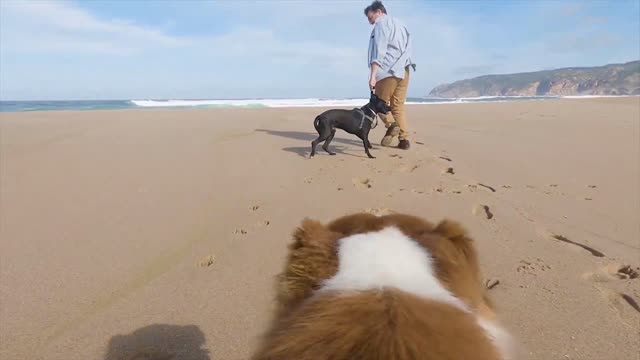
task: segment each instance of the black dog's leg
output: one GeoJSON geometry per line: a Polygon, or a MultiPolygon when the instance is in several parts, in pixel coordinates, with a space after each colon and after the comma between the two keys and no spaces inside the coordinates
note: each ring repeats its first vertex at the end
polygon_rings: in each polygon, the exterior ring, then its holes
{"type": "Polygon", "coordinates": [[[311,152],[310,157],[313,157],[315,154],[315,150],[317,145],[322,142],[329,138],[331,135],[330,129],[328,128],[323,128],[319,130],[319,136],[316,140],[312,141],[312,148],[311,152]]]}
{"type": "Polygon", "coordinates": [[[368,138],[369,134],[370,128],[366,128],[364,132],[362,137],[365,147],[365,151],[369,158],[376,158],[370,154],[369,149],[371,149],[373,148],[368,138]]]}
{"type": "Polygon", "coordinates": [[[372,146],[369,141],[368,138],[364,138],[363,141],[365,147],[365,151],[369,158],[375,158],[369,151],[372,147],[372,146]]]}
{"type": "Polygon", "coordinates": [[[314,157],[315,155],[315,151],[317,144],[323,141],[322,136],[321,134],[321,136],[317,138],[318,139],[312,141],[311,146],[312,144],[311,151],[310,157],[314,157]]]}
{"type": "Polygon", "coordinates": [[[368,139],[369,133],[370,128],[369,131],[368,129],[364,135],[364,137],[367,141],[368,147],[368,149],[372,149],[373,147],[369,141],[368,139]]]}
{"type": "Polygon", "coordinates": [[[337,154],[330,151],[329,151],[328,147],[330,143],[334,137],[336,131],[334,128],[331,132],[331,133],[327,139],[326,140],[322,147],[323,147],[324,150],[331,155],[335,155],[337,154]]]}
{"type": "Polygon", "coordinates": [[[363,141],[363,143],[365,150],[366,153],[369,158],[375,158],[369,151],[369,150],[371,147],[371,145],[368,139],[368,133],[364,133],[366,134],[360,134],[356,135],[363,141]]]}

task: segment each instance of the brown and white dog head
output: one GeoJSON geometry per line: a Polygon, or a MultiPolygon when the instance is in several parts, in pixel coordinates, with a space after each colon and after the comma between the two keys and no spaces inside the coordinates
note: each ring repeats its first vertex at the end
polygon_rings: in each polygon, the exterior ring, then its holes
{"type": "Polygon", "coordinates": [[[379,217],[369,214],[355,214],[340,218],[326,225],[310,220],[304,220],[300,228],[295,231],[285,269],[278,279],[278,310],[275,320],[254,357],[261,360],[292,359],[298,360],[347,359],[409,359],[442,360],[447,359],[502,360],[510,358],[510,336],[499,325],[482,283],[478,259],[473,242],[459,225],[446,220],[435,226],[420,218],[402,214],[395,214],[379,217]]]}

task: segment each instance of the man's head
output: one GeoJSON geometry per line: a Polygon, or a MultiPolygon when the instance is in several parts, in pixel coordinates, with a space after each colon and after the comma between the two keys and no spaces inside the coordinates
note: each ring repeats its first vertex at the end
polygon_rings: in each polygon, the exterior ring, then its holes
{"type": "Polygon", "coordinates": [[[372,4],[368,6],[364,9],[364,13],[368,20],[371,25],[375,24],[376,20],[381,16],[388,13],[387,12],[384,6],[381,1],[376,0],[371,3],[372,4]]]}

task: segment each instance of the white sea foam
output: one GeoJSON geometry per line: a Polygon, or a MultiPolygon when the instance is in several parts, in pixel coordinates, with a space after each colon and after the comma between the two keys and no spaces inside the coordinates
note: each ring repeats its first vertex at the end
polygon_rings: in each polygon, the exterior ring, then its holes
{"type": "MultiPolygon", "coordinates": [[[[325,107],[360,107],[367,103],[369,99],[363,98],[340,99],[305,98],[300,99],[291,98],[289,99],[257,99],[201,100],[130,100],[130,103],[138,107],[151,108],[192,107],[214,107],[227,108],[231,107],[260,108],[264,107],[269,108],[325,107]]],[[[409,99],[406,103],[412,105],[462,104],[466,103],[489,102],[502,102],[520,100],[573,99],[580,99],[606,97],[623,97],[621,96],[593,95],[586,95],[584,96],[488,96],[461,98],[439,98],[433,97],[409,99]]]]}
{"type": "Polygon", "coordinates": [[[351,106],[361,106],[367,103],[369,99],[321,99],[309,98],[307,99],[248,99],[226,100],[131,100],[133,104],[140,107],[270,107],[274,108],[285,107],[328,107],[351,106]]]}
{"type": "MultiPolygon", "coordinates": [[[[370,100],[364,98],[358,99],[328,99],[308,98],[306,99],[249,99],[227,100],[132,100],[129,102],[139,107],[241,107],[268,107],[272,108],[295,107],[361,107],[370,100]]],[[[407,101],[407,104],[423,104],[426,102],[418,101],[407,101]]],[[[452,101],[441,101],[441,103],[449,103],[452,101]]],[[[428,102],[431,103],[440,103],[440,101],[428,102]]]]}
{"type": "Polygon", "coordinates": [[[633,97],[637,97],[640,95],[575,95],[571,96],[564,96],[561,98],[570,99],[583,99],[602,98],[612,98],[633,97]]]}

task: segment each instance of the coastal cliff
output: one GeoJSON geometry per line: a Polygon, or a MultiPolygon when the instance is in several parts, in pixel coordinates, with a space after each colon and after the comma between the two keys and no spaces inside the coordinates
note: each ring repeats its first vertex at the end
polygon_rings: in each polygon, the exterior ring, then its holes
{"type": "Polygon", "coordinates": [[[640,95],[640,60],[621,64],[613,64],[596,67],[567,68],[534,72],[498,75],[486,75],[437,86],[430,92],[428,96],[452,98],[487,96],[556,96],[579,95],[640,95]]]}

